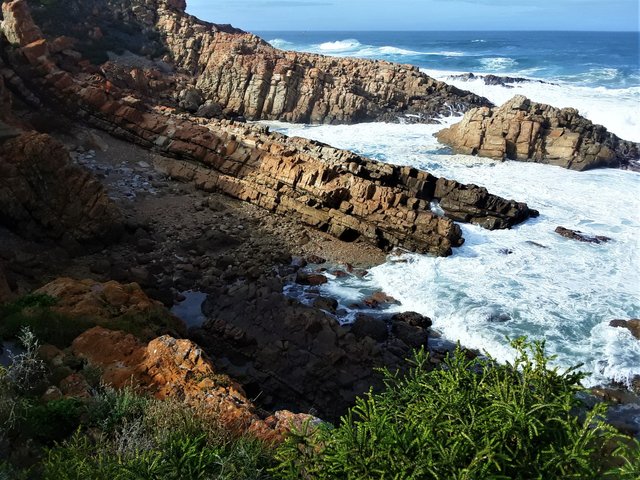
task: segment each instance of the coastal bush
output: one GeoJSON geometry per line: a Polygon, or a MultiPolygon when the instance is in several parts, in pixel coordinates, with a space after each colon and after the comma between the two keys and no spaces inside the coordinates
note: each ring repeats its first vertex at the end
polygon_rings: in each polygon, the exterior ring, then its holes
{"type": "Polygon", "coordinates": [[[247,437],[234,437],[219,427],[216,421],[176,401],[152,399],[140,396],[131,390],[117,391],[107,389],[91,399],[87,407],[89,414],[87,423],[70,438],[47,450],[46,457],[42,465],[42,478],[55,480],[76,479],[143,479],[156,480],[183,479],[256,479],[269,478],[266,470],[273,465],[272,455],[268,446],[255,439],[247,437]],[[88,427],[101,433],[88,436],[85,431],[88,427]]]}
{"type": "Polygon", "coordinates": [[[602,420],[606,407],[601,404],[589,411],[577,398],[584,375],[575,368],[562,372],[549,366],[550,357],[545,355],[544,343],[529,344],[520,339],[512,343],[518,355],[514,363],[502,365],[490,360],[468,359],[461,349],[448,356],[442,368],[429,371],[427,354],[422,351],[416,352],[410,372],[403,377],[384,370],[386,388],[380,394],[371,392],[357,402],[336,428],[326,425],[293,433],[277,451],[278,467],[273,471],[282,478],[339,479],[549,479],[562,478],[603,479],[640,478],[639,444],[621,436],[602,420]]]}

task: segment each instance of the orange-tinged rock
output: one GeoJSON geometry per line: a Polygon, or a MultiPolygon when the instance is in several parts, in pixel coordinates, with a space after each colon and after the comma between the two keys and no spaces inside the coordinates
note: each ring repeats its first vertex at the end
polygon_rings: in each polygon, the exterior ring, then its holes
{"type": "MultiPolygon", "coordinates": [[[[161,303],[148,298],[137,283],[123,284],[113,281],[103,283],[93,280],[77,280],[69,278],[59,278],[37,290],[36,293],[49,295],[58,299],[58,303],[54,306],[54,310],[65,315],[106,320],[149,313],[154,310],[162,312],[165,310],[161,303]]],[[[167,311],[166,316],[171,316],[167,311]]]]}
{"type": "Polygon", "coordinates": [[[123,332],[107,330],[101,327],[96,327],[75,338],[71,348],[73,354],[86,360],[91,365],[101,369],[103,381],[117,388],[132,386],[162,399],[178,399],[191,406],[215,415],[224,427],[238,434],[248,431],[267,441],[279,441],[291,427],[314,419],[307,415],[298,415],[287,412],[277,412],[266,420],[261,419],[257,411],[240,386],[228,377],[216,372],[211,362],[201,348],[190,340],[178,339],[168,336],[159,337],[146,344],[123,332]]]}

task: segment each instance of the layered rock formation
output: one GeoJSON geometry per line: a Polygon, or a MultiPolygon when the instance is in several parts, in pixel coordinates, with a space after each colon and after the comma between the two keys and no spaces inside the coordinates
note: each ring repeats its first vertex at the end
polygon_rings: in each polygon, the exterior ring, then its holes
{"type": "MultiPolygon", "coordinates": [[[[137,91],[120,88],[99,74],[84,60],[69,61],[77,56],[66,50],[60,51],[41,36],[36,42],[21,45],[20,53],[13,53],[12,62],[21,78],[44,97],[69,113],[126,140],[154,149],[180,160],[165,162],[164,168],[171,176],[195,182],[198,187],[208,191],[219,191],[282,214],[294,214],[307,223],[347,241],[362,237],[383,248],[401,246],[416,251],[445,255],[462,243],[461,231],[451,220],[439,217],[430,211],[430,201],[440,201],[445,212],[451,212],[452,218],[479,223],[490,228],[507,228],[536,213],[523,204],[494,197],[478,187],[460,185],[411,168],[383,164],[319,143],[272,133],[262,127],[223,121],[199,121],[191,117],[176,115],[172,109],[143,102],[144,95],[137,91]]],[[[17,23],[9,20],[23,0],[3,4],[6,27],[17,23]]],[[[8,37],[19,37],[10,31],[8,37]]]]}
{"type": "Polygon", "coordinates": [[[308,415],[296,415],[286,411],[279,411],[268,417],[258,415],[258,411],[247,397],[242,388],[227,376],[217,372],[208,357],[197,345],[190,341],[163,336],[144,344],[131,335],[97,327],[84,333],[74,340],[71,349],[74,355],[102,371],[102,380],[107,384],[119,388],[130,386],[161,399],[168,398],[178,400],[198,410],[200,414],[213,416],[226,430],[238,434],[249,432],[267,441],[278,441],[294,426],[300,427],[305,421],[314,420],[308,415]]]}
{"type": "Polygon", "coordinates": [[[100,183],[87,172],[71,164],[68,153],[62,145],[49,136],[29,131],[0,145],[0,223],[30,237],[43,237],[82,243],[103,243],[117,236],[121,229],[121,216],[114,204],[110,201],[100,183]]]}
{"type": "Polygon", "coordinates": [[[456,153],[482,156],[501,160],[506,159],[535,162],[561,166],[575,170],[585,170],[598,167],[618,167],[640,157],[640,146],[635,143],[622,140],[599,125],[595,125],[580,115],[576,109],[568,108],[560,109],[547,105],[533,102],[518,94],[499,108],[482,107],[468,111],[460,122],[437,133],[438,140],[453,147],[456,153]]]}
{"type": "Polygon", "coordinates": [[[97,43],[91,37],[96,25],[101,25],[102,44],[111,35],[112,43],[118,45],[118,37],[112,34],[109,15],[116,15],[117,21],[133,27],[140,31],[155,31],[160,34],[168,56],[178,69],[191,77],[190,83],[200,97],[194,108],[207,103],[210,108],[216,106],[230,114],[241,115],[249,119],[273,119],[294,122],[333,123],[379,120],[396,120],[399,116],[427,122],[438,116],[464,111],[470,106],[491,105],[487,100],[430,78],[415,67],[368,60],[342,59],[278,50],[254,35],[229,27],[203,22],[184,13],[183,2],[160,0],[82,0],[82,6],[75,2],[64,2],[64,10],[83,12],[83,23],[66,25],[64,15],[54,21],[48,29],[56,34],[83,37],[90,43],[97,43]],[[103,8],[106,2],[111,8],[103,8]]]}

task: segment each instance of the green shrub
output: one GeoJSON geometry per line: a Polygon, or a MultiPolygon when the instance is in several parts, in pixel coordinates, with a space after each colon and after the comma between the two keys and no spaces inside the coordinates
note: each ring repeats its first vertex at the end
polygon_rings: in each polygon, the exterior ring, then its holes
{"type": "Polygon", "coordinates": [[[44,479],[68,480],[75,479],[138,479],[143,480],[200,479],[257,480],[267,478],[267,469],[273,466],[272,452],[261,442],[252,438],[234,438],[220,428],[217,423],[176,401],[150,399],[139,396],[131,390],[120,391],[106,390],[87,404],[90,414],[87,425],[102,433],[89,437],[80,430],[69,439],[50,449],[42,466],[44,479]]]}
{"type": "Polygon", "coordinates": [[[79,427],[82,414],[86,412],[86,406],[82,400],[75,398],[61,398],[44,403],[31,405],[26,409],[21,427],[22,433],[42,443],[51,443],[65,439],[72,434],[79,427]]]}
{"type": "Polygon", "coordinates": [[[292,434],[277,453],[279,465],[275,471],[281,478],[338,479],[563,479],[640,478],[639,443],[624,442],[614,429],[601,420],[606,408],[601,404],[588,413],[577,397],[583,375],[574,368],[562,373],[547,366],[550,358],[545,356],[543,343],[527,344],[521,339],[512,343],[519,353],[514,364],[501,365],[477,359],[468,360],[460,349],[448,357],[441,369],[428,371],[426,354],[422,351],[415,354],[413,367],[404,378],[385,370],[386,387],[384,392],[360,398],[336,429],[326,426],[292,434]],[[616,464],[625,464],[607,473],[616,464]]]}

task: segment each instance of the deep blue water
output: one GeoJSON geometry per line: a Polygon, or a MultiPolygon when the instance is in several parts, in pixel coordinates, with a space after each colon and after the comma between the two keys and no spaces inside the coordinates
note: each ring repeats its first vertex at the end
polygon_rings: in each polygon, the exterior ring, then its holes
{"type": "Polygon", "coordinates": [[[566,82],[587,87],[627,88],[640,85],[640,32],[419,32],[315,32],[258,32],[260,36],[278,48],[334,55],[383,59],[396,62],[412,64],[430,70],[518,75],[566,82]]]}

